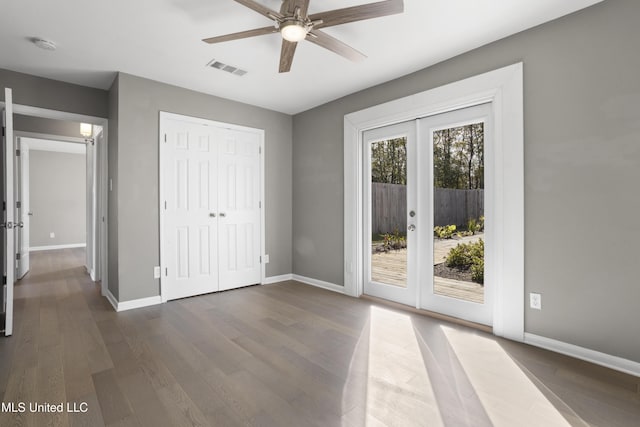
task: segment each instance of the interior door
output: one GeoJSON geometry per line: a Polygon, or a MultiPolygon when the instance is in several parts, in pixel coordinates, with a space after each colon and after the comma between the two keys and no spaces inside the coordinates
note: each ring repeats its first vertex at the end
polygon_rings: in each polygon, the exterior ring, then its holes
{"type": "Polygon", "coordinates": [[[15,257],[16,259],[14,225],[15,221],[14,178],[14,172],[15,152],[13,134],[12,89],[5,88],[5,105],[3,111],[3,147],[2,151],[3,179],[4,220],[1,227],[4,241],[3,250],[4,283],[2,297],[2,305],[4,317],[4,333],[6,337],[12,335],[13,327],[13,296],[15,277],[15,257]]]}
{"type": "Polygon", "coordinates": [[[261,279],[261,269],[260,256],[261,250],[260,203],[260,168],[261,140],[258,133],[232,129],[222,129],[222,137],[219,142],[220,185],[219,194],[219,221],[220,291],[260,283],[261,279]]]}
{"type": "Polygon", "coordinates": [[[419,233],[421,260],[419,274],[420,282],[421,308],[486,325],[492,325],[493,303],[493,261],[491,254],[496,243],[493,237],[494,215],[491,210],[494,186],[493,181],[492,147],[493,129],[491,104],[484,104],[422,119],[418,121],[419,137],[418,159],[420,166],[418,174],[418,187],[421,212],[427,214],[420,217],[419,233]]]}
{"type": "Polygon", "coordinates": [[[364,250],[365,281],[363,290],[366,294],[417,307],[417,256],[418,242],[416,238],[417,214],[416,136],[415,121],[411,121],[368,131],[364,133],[364,202],[364,247],[371,250],[364,250]]]}
{"type": "Polygon", "coordinates": [[[217,220],[218,178],[216,130],[206,125],[175,120],[166,120],[164,124],[165,138],[161,145],[163,163],[161,176],[162,188],[161,192],[165,199],[161,219],[164,232],[163,237],[165,276],[167,286],[163,287],[167,299],[174,299],[218,291],[218,250],[217,246],[218,234],[217,220]]]}
{"type": "Polygon", "coordinates": [[[19,220],[21,225],[18,229],[18,241],[17,250],[20,255],[17,265],[17,279],[21,279],[26,275],[30,268],[29,236],[30,224],[29,184],[29,156],[30,154],[28,145],[21,142],[21,138],[17,138],[16,141],[20,151],[20,155],[16,163],[19,172],[15,175],[20,177],[17,183],[18,192],[20,200],[20,206],[17,210],[19,220]]]}

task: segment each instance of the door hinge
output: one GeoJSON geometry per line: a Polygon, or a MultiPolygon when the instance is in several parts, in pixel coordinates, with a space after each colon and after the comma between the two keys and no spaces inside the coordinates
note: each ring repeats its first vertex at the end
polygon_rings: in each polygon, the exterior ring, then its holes
{"type": "Polygon", "coordinates": [[[5,134],[5,128],[3,125],[2,130],[2,135],[4,138],[5,134]]]}
{"type": "Polygon", "coordinates": [[[16,152],[16,156],[20,156],[21,154],[20,153],[20,149],[17,149],[16,152]]]}
{"type": "Polygon", "coordinates": [[[165,268],[165,276],[168,276],[168,268],[165,268]]]}
{"type": "Polygon", "coordinates": [[[166,144],[167,140],[167,135],[165,132],[164,137],[164,141],[166,144]]]}
{"type": "Polygon", "coordinates": [[[19,209],[21,208],[21,201],[16,201],[16,208],[19,209]]]}
{"type": "Polygon", "coordinates": [[[20,260],[21,259],[21,255],[20,253],[16,253],[16,260],[20,260]]]}
{"type": "Polygon", "coordinates": [[[7,283],[7,276],[5,275],[3,275],[3,285],[6,285],[7,283]]]}
{"type": "Polygon", "coordinates": [[[263,153],[262,152],[262,148],[260,146],[259,148],[259,154],[263,153]]]}
{"type": "Polygon", "coordinates": [[[165,210],[167,210],[167,200],[166,202],[165,200],[164,205],[165,210]]]}
{"type": "Polygon", "coordinates": [[[6,211],[6,201],[3,201],[3,210],[6,211]]]}
{"type": "Polygon", "coordinates": [[[262,256],[259,256],[259,262],[261,265],[262,261],[262,256]]]}

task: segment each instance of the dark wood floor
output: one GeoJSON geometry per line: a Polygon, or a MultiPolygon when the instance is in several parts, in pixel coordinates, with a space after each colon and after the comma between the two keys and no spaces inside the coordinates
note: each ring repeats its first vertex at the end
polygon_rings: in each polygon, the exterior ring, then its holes
{"type": "Polygon", "coordinates": [[[563,426],[640,426],[640,380],[635,378],[549,352],[500,339],[478,331],[292,282],[254,287],[176,301],[117,314],[99,293],[99,285],[90,282],[82,266],[84,254],[80,249],[32,253],[32,271],[16,285],[14,337],[0,339],[0,391],[3,403],[27,403],[26,413],[0,413],[0,426],[82,425],[87,426],[251,425],[270,426],[563,426]],[[87,404],[87,413],[29,413],[29,402],[87,404]]]}

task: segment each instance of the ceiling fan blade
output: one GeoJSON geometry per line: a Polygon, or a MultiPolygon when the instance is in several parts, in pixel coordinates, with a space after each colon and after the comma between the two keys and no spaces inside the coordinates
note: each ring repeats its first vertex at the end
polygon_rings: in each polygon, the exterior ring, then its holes
{"type": "Polygon", "coordinates": [[[306,39],[308,41],[329,50],[350,60],[356,62],[364,60],[366,55],[347,45],[341,41],[331,36],[324,32],[315,29],[310,31],[306,39]]]}
{"type": "Polygon", "coordinates": [[[204,42],[211,44],[240,39],[274,33],[279,32],[274,26],[270,26],[257,29],[250,30],[219,36],[203,39],[204,42]]]}
{"type": "Polygon", "coordinates": [[[282,73],[289,72],[291,68],[295,51],[297,46],[297,42],[290,42],[283,39],[282,42],[281,53],[279,67],[279,72],[282,73]]]}
{"type": "Polygon", "coordinates": [[[295,5],[300,8],[300,12],[302,17],[306,17],[307,16],[309,4],[310,0],[294,0],[295,5]]]}
{"type": "Polygon", "coordinates": [[[278,12],[271,9],[253,0],[234,0],[237,2],[257,12],[270,19],[280,19],[284,16],[278,12]]]}
{"type": "Polygon", "coordinates": [[[373,3],[328,11],[309,15],[309,19],[313,22],[318,21],[322,21],[314,25],[314,29],[318,29],[353,22],[402,13],[404,10],[403,0],[386,0],[373,3]]]}
{"type": "Polygon", "coordinates": [[[303,18],[307,16],[308,9],[310,0],[283,0],[282,7],[281,5],[280,13],[285,16],[290,16],[294,14],[296,8],[300,8],[300,14],[303,18]]]}

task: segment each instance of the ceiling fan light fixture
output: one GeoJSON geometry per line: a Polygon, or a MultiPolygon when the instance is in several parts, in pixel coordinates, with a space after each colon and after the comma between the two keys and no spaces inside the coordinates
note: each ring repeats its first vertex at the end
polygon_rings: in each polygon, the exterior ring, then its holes
{"type": "Polygon", "coordinates": [[[305,39],[308,32],[308,28],[301,21],[295,20],[289,20],[282,23],[280,29],[281,34],[282,38],[290,42],[299,42],[305,39]]]}

